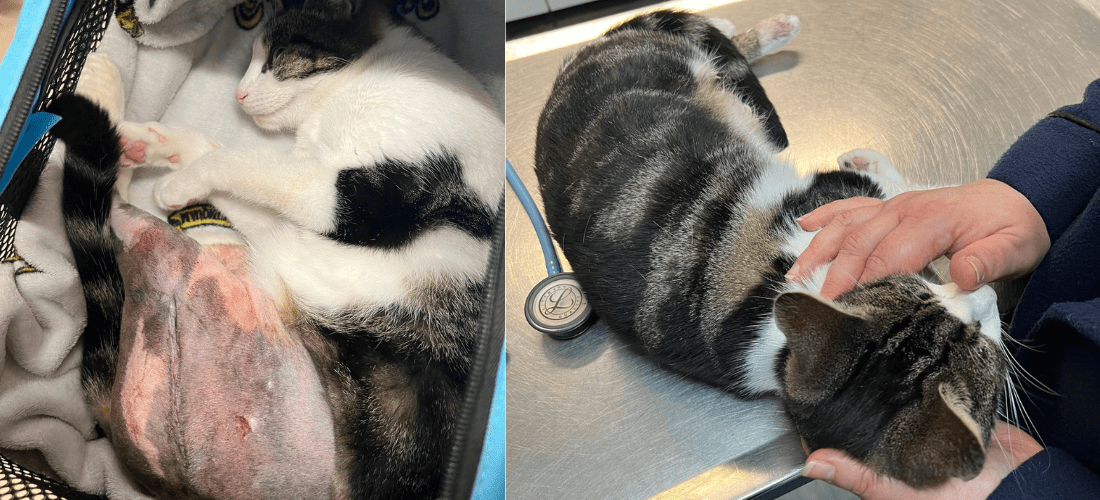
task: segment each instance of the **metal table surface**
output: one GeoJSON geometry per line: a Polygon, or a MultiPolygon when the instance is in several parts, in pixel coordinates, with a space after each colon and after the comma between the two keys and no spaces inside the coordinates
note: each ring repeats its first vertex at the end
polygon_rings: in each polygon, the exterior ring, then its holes
{"type": "MultiPolygon", "coordinates": [[[[802,32],[786,47],[753,65],[785,126],[792,146],[784,153],[801,171],[835,168],[835,157],[853,148],[872,148],[891,158],[904,176],[921,183],[962,183],[981,177],[1020,133],[1055,107],[1080,101],[1085,86],[1100,75],[1100,9],[1096,0],[1004,0],[1000,1],[906,0],[892,2],[781,0],[687,0],[668,4],[731,20],[742,30],[777,13],[800,16],[802,32]]],[[[507,195],[507,495],[510,500],[540,499],[733,498],[774,496],[777,487],[796,485],[804,456],[775,399],[746,401],[654,366],[599,323],[582,337],[571,341],[553,341],[529,327],[521,312],[527,292],[546,274],[535,233],[515,195],[507,195]]],[[[629,16],[624,14],[507,42],[507,152],[512,163],[540,205],[533,168],[535,125],[561,61],[581,43],[629,16]]]]}

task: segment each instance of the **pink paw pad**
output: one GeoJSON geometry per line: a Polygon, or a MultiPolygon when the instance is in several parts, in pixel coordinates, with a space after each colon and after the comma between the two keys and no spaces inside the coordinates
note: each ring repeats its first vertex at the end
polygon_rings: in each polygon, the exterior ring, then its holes
{"type": "Polygon", "coordinates": [[[800,27],[797,17],[785,15],[780,15],[759,22],[753,29],[757,32],[762,44],[767,44],[775,42],[784,43],[791,38],[799,31],[800,27]]]}
{"type": "Polygon", "coordinates": [[[179,163],[180,161],[180,155],[178,154],[174,154],[168,157],[168,161],[171,163],[179,163]]]}
{"type": "Polygon", "coordinates": [[[789,34],[793,30],[793,25],[778,18],[770,18],[759,23],[755,28],[761,33],[766,33],[775,38],[779,38],[789,34]]]}
{"type": "Polygon", "coordinates": [[[150,126],[147,130],[156,136],[158,142],[163,143],[167,142],[167,137],[160,134],[155,130],[151,127],[150,126]]]}
{"type": "Polygon", "coordinates": [[[132,164],[143,163],[146,159],[145,151],[148,144],[143,141],[137,140],[129,141],[123,138],[123,150],[124,160],[128,161],[132,164]]]}

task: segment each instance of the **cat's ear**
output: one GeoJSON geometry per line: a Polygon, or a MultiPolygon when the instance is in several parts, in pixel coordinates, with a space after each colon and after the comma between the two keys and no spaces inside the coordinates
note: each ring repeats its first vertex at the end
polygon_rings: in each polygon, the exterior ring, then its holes
{"type": "Polygon", "coordinates": [[[828,301],[811,294],[800,292],[786,292],[776,298],[773,310],[777,326],[786,338],[790,354],[784,372],[785,386],[789,396],[806,401],[813,400],[823,393],[835,389],[834,384],[848,371],[853,343],[849,335],[863,329],[865,321],[860,317],[841,310],[828,301]]]}
{"type": "Polygon", "coordinates": [[[952,477],[969,480],[977,476],[984,466],[985,450],[981,427],[970,415],[964,391],[948,383],[938,383],[934,394],[926,394],[919,413],[907,424],[900,425],[897,442],[892,446],[900,471],[911,476],[899,478],[916,487],[932,486],[952,477]]]}

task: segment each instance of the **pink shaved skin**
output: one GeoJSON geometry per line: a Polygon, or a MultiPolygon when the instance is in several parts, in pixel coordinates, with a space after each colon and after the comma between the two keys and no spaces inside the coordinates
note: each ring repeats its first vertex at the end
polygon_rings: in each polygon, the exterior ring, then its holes
{"type": "Polygon", "coordinates": [[[113,230],[123,243],[120,261],[126,290],[118,371],[111,397],[111,437],[117,451],[137,481],[154,495],[176,498],[260,499],[265,498],[329,498],[335,495],[336,462],[333,417],[318,374],[297,333],[281,322],[274,303],[243,276],[243,249],[234,246],[207,252],[180,231],[130,205],[115,207],[111,217],[113,230]]]}

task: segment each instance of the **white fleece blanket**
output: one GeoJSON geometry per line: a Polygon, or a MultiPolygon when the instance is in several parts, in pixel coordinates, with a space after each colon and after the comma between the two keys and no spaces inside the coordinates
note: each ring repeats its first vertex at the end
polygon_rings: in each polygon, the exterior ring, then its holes
{"type": "MultiPolygon", "coordinates": [[[[77,275],[62,228],[59,199],[62,146],[57,146],[18,227],[14,244],[22,260],[0,263],[0,360],[0,449],[39,450],[57,475],[78,489],[115,498],[144,498],[127,479],[107,441],[95,438],[94,424],[81,396],[79,369],[79,334],[83,327],[85,311],[77,275]]],[[[289,151],[293,136],[261,132],[239,108],[234,97],[236,84],[248,65],[252,42],[261,29],[246,30],[239,25],[232,10],[237,0],[156,0],[152,9],[148,0],[135,2],[134,11],[145,33],[135,39],[112,21],[98,51],[108,54],[121,69],[127,97],[126,120],[155,121],[201,129],[228,147],[261,145],[289,151]]],[[[406,0],[400,9],[406,18],[483,82],[499,108],[503,109],[504,75],[504,5],[502,0],[406,0]]],[[[156,214],[148,192],[157,172],[149,170],[131,185],[134,203],[156,214]]]]}

